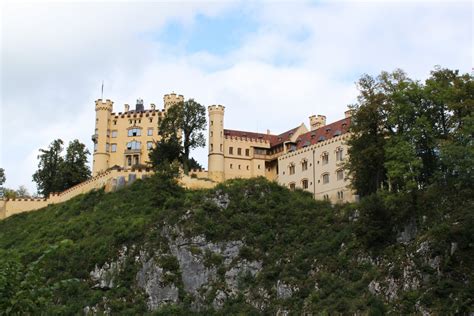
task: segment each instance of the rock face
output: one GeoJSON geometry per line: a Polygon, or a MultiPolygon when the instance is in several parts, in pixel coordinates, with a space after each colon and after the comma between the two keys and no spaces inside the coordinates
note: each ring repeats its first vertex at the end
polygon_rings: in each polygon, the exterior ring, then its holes
{"type": "Polygon", "coordinates": [[[167,285],[165,278],[166,274],[162,268],[158,266],[153,258],[146,261],[142,261],[142,268],[137,273],[136,278],[138,287],[143,288],[148,296],[147,307],[151,310],[155,310],[162,304],[174,303],[178,302],[178,297],[179,291],[176,285],[172,283],[167,285]]]}
{"type": "MultiPolygon", "coordinates": [[[[220,309],[227,299],[237,297],[239,290],[239,282],[242,277],[255,277],[262,269],[262,261],[249,261],[239,257],[240,249],[245,245],[241,240],[216,243],[208,242],[204,236],[187,237],[176,227],[166,227],[162,232],[162,236],[166,238],[169,251],[165,252],[156,250],[150,253],[143,250],[135,251],[130,251],[124,246],[120,252],[117,260],[110,263],[106,263],[100,268],[96,266],[90,273],[91,280],[95,283],[95,287],[105,290],[116,287],[115,280],[123,270],[126,259],[133,256],[133,261],[139,266],[135,278],[137,287],[143,290],[147,297],[148,310],[153,311],[166,304],[178,303],[182,297],[186,295],[192,299],[191,307],[195,310],[200,310],[206,304],[210,302],[215,309],[220,309]],[[175,271],[171,271],[165,267],[160,265],[161,259],[171,257],[177,261],[179,268],[175,271]]],[[[284,284],[280,284],[281,290],[284,296],[291,295],[291,289],[286,289],[284,284]]],[[[92,312],[94,307],[88,309],[88,313],[92,312]]],[[[255,304],[262,307],[261,303],[255,304]]]]}

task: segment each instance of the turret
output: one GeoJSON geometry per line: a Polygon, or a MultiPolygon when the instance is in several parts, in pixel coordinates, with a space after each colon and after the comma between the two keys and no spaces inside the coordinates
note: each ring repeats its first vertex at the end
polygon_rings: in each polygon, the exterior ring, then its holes
{"type": "Polygon", "coordinates": [[[95,127],[95,132],[92,138],[94,143],[93,166],[93,174],[94,176],[103,171],[107,170],[109,166],[109,138],[110,136],[108,132],[109,129],[110,119],[113,107],[113,103],[110,99],[105,100],[99,99],[95,103],[96,118],[95,127]]]}
{"type": "Polygon", "coordinates": [[[210,179],[219,182],[225,181],[224,174],[224,111],[225,107],[221,105],[213,105],[208,107],[209,119],[209,144],[208,167],[208,174],[210,179]]]}
{"type": "Polygon", "coordinates": [[[326,116],[322,115],[313,115],[309,117],[310,121],[310,127],[311,131],[313,131],[321,127],[326,125],[326,116]]]}
{"type": "Polygon", "coordinates": [[[180,102],[184,102],[184,98],[183,95],[177,95],[177,94],[173,92],[174,93],[164,95],[164,108],[165,112],[173,105],[178,103],[180,102]]]}

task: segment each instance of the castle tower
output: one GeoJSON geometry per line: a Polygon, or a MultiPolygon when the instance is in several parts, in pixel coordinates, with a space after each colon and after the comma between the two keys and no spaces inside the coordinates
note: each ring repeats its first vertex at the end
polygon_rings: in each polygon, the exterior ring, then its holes
{"type": "Polygon", "coordinates": [[[95,132],[92,138],[94,143],[93,166],[93,177],[99,173],[108,169],[109,167],[109,144],[110,132],[109,128],[110,122],[110,118],[113,107],[113,102],[108,99],[106,100],[98,99],[95,103],[96,118],[95,127],[95,132]]]}
{"type": "Polygon", "coordinates": [[[208,167],[208,174],[210,179],[219,182],[225,181],[224,172],[224,137],[223,133],[224,127],[224,111],[225,107],[221,105],[213,105],[208,107],[209,117],[209,144],[208,167]]]}
{"type": "Polygon", "coordinates": [[[313,115],[309,117],[310,121],[310,130],[313,131],[321,127],[326,125],[326,116],[322,115],[313,115]]]}
{"type": "Polygon", "coordinates": [[[178,103],[180,102],[184,102],[184,98],[183,95],[177,95],[177,94],[173,92],[174,93],[164,95],[164,108],[165,112],[173,105],[178,103]]]}

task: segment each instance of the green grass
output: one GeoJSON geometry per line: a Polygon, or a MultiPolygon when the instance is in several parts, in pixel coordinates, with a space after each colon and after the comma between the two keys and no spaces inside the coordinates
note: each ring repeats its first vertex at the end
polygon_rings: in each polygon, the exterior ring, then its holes
{"type": "MultiPolygon", "coordinates": [[[[274,314],[280,309],[289,309],[295,314],[311,311],[319,313],[359,313],[379,315],[390,311],[412,313],[418,301],[440,313],[472,311],[472,299],[473,215],[471,198],[454,204],[450,198],[439,204],[440,195],[427,192],[417,197],[418,204],[411,204],[412,198],[383,195],[369,198],[356,205],[331,206],[328,202],[314,201],[310,194],[298,190],[294,192],[262,178],[229,181],[211,190],[183,190],[172,181],[156,176],[136,183],[115,193],[93,192],[77,197],[63,204],[52,205],[35,212],[20,214],[0,222],[0,290],[9,293],[4,301],[0,300],[0,308],[11,305],[13,294],[21,291],[21,284],[44,288],[43,292],[34,294],[34,300],[20,296],[20,301],[31,302],[32,310],[52,314],[78,314],[86,306],[103,305],[104,296],[111,311],[116,314],[146,314],[146,294],[134,284],[138,268],[131,256],[117,280],[118,287],[105,291],[94,288],[88,273],[96,267],[116,259],[123,245],[136,254],[140,249],[164,254],[155,260],[170,273],[166,282],[174,282],[180,289],[180,303],[155,312],[157,316],[190,314],[190,298],[182,288],[178,262],[170,253],[165,239],[160,232],[163,225],[178,226],[188,236],[204,235],[211,242],[242,240],[245,244],[239,255],[244,259],[262,261],[263,269],[256,277],[242,276],[241,289],[257,295],[260,288],[271,294],[265,313],[274,314]],[[401,293],[397,301],[389,302],[368,292],[368,285],[375,277],[378,281],[389,275],[402,277],[403,263],[407,253],[414,253],[420,240],[428,240],[443,258],[441,268],[444,274],[440,277],[421,260],[415,264],[431,278],[416,291],[401,293]],[[420,224],[418,239],[406,247],[394,242],[396,231],[412,215],[420,224]],[[278,279],[298,289],[290,299],[277,299],[275,287],[278,279]],[[375,256],[393,264],[395,268],[382,265],[378,266],[358,260],[362,257],[375,256]],[[219,207],[213,200],[223,195],[229,202],[226,208],[219,207]],[[454,256],[447,255],[447,249],[453,241],[458,242],[458,249],[454,256]],[[348,220],[356,208],[362,214],[357,222],[348,220]],[[29,268],[36,278],[29,281],[22,277],[29,268]]],[[[241,295],[228,301],[221,311],[205,310],[202,314],[258,314],[241,295]]],[[[213,253],[202,253],[206,266],[216,266],[221,275],[223,258],[213,253]]]]}

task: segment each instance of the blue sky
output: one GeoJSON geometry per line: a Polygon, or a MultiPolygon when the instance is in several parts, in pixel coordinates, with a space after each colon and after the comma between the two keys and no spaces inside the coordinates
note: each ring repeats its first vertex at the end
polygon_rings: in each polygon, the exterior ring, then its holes
{"type": "MultiPolygon", "coordinates": [[[[340,118],[348,105],[356,101],[357,92],[354,82],[364,73],[376,75],[383,70],[403,69],[413,78],[424,80],[435,65],[458,69],[462,72],[470,72],[473,65],[473,8],[471,2],[347,1],[325,2],[244,2],[230,1],[210,2],[188,1],[184,2],[58,1],[34,2],[3,1],[1,5],[1,108],[0,167],[5,168],[7,176],[6,186],[12,188],[25,184],[31,192],[36,190],[31,178],[37,166],[38,149],[46,147],[53,139],[62,138],[66,143],[76,138],[92,149],[90,138],[94,128],[94,100],[100,97],[101,82],[105,82],[104,97],[115,101],[115,111],[122,111],[124,103],[134,104],[136,98],[143,98],[147,107],[152,102],[161,106],[164,94],[174,91],[205,105],[222,104],[226,106],[225,125],[229,128],[281,132],[307,121],[311,114],[325,114],[330,122],[340,118]]],[[[205,147],[192,153],[203,165],[207,166],[207,155],[205,147]]]]}

